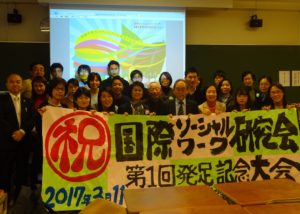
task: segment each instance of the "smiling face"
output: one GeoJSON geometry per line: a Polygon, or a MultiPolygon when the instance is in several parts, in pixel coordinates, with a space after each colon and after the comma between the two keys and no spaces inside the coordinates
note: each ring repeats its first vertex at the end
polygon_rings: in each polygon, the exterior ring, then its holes
{"type": "Polygon", "coordinates": [[[44,83],[40,82],[34,82],[33,87],[33,89],[37,95],[43,95],[45,93],[46,87],[44,83]]]}
{"type": "Polygon", "coordinates": [[[118,96],[122,94],[124,87],[122,81],[119,79],[114,79],[112,83],[112,91],[115,97],[116,94],[118,96]]]}
{"type": "Polygon", "coordinates": [[[275,86],[272,86],[270,90],[270,96],[273,101],[274,104],[281,105],[283,104],[284,92],[279,88],[275,86]]]}
{"type": "Polygon", "coordinates": [[[161,94],[161,88],[160,84],[156,82],[151,82],[153,83],[150,83],[148,90],[150,97],[154,100],[158,100],[160,98],[161,94]]]}
{"type": "Polygon", "coordinates": [[[199,78],[196,72],[191,72],[187,74],[186,78],[185,78],[188,85],[188,87],[192,88],[196,88],[199,84],[200,83],[199,78]]]}
{"type": "Polygon", "coordinates": [[[79,110],[87,110],[90,104],[91,99],[89,98],[91,97],[89,97],[84,94],[83,94],[79,96],[75,101],[77,105],[79,110]]]}
{"type": "Polygon", "coordinates": [[[206,98],[207,102],[211,103],[216,102],[217,98],[217,91],[215,86],[209,86],[206,91],[206,98]]]}
{"type": "Polygon", "coordinates": [[[109,92],[105,91],[103,91],[100,96],[100,101],[103,108],[104,109],[108,109],[112,106],[113,102],[113,98],[111,94],[109,92]]]}
{"type": "Polygon", "coordinates": [[[160,79],[160,83],[162,87],[169,87],[170,85],[170,79],[168,79],[168,77],[164,75],[162,75],[160,79]]]}
{"type": "Polygon", "coordinates": [[[133,87],[131,92],[131,96],[133,101],[138,101],[142,100],[143,94],[143,88],[141,88],[141,87],[137,85],[133,87]]]}
{"type": "Polygon", "coordinates": [[[181,101],[184,100],[188,93],[187,85],[185,81],[180,81],[176,82],[173,89],[173,93],[176,98],[181,101]]]}
{"type": "Polygon", "coordinates": [[[93,79],[89,81],[89,85],[91,89],[98,89],[100,86],[100,81],[97,76],[93,76],[95,77],[93,79]]]}

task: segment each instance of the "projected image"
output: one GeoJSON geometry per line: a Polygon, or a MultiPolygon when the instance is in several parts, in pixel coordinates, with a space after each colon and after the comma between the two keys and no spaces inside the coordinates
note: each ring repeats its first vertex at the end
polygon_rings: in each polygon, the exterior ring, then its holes
{"type": "Polygon", "coordinates": [[[173,79],[182,78],[185,67],[185,11],[157,11],[142,9],[137,10],[120,8],[108,9],[95,7],[91,8],[86,7],[82,8],[58,8],[60,5],[50,6],[50,49],[51,63],[56,62],[61,62],[64,66],[63,78],[67,79],[76,77],[77,68],[82,64],[86,64],[90,66],[93,72],[98,72],[104,80],[107,76],[107,65],[109,61],[114,60],[118,61],[121,66],[120,76],[128,80],[130,79],[130,72],[137,69],[143,73],[143,82],[145,83],[158,80],[160,73],[167,71],[172,74],[173,79]]]}
{"type": "MultiPolygon", "coordinates": [[[[164,22],[132,21],[125,23],[119,22],[118,24],[114,23],[114,29],[109,29],[111,23],[104,23],[107,25],[97,26],[98,29],[86,29],[88,26],[78,20],[71,20],[71,42],[74,44],[71,48],[74,53],[72,58],[73,62],[74,70],[77,70],[78,66],[82,64],[86,64],[90,65],[93,71],[98,72],[104,77],[107,73],[107,63],[111,60],[117,60],[121,65],[122,70],[121,75],[128,78],[131,71],[137,69],[141,70],[143,72],[145,81],[155,80],[160,74],[164,66],[166,55],[165,30],[164,22]],[[83,32],[77,30],[79,29],[83,31],[83,32]]],[[[96,23],[88,23],[90,28],[95,27],[96,23]]]]}

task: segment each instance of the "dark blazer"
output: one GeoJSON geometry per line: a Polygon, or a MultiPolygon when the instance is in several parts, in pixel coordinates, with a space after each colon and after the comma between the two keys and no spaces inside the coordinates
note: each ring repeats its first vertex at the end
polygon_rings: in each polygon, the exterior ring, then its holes
{"type": "Polygon", "coordinates": [[[258,94],[258,95],[256,104],[255,109],[260,110],[261,110],[263,106],[269,106],[273,104],[273,102],[269,95],[269,94],[264,95],[261,93],[258,94]]]}
{"type": "Polygon", "coordinates": [[[205,91],[201,88],[201,85],[197,86],[197,87],[194,93],[192,94],[188,94],[186,97],[186,99],[195,101],[197,105],[199,105],[206,101],[205,95],[205,91]]]}
{"type": "MultiPolygon", "coordinates": [[[[226,101],[226,112],[231,112],[233,109],[235,105],[235,99],[233,95],[230,95],[226,101]]],[[[222,95],[221,95],[218,100],[218,101],[223,102],[222,97],[222,95]]]]}
{"type": "Polygon", "coordinates": [[[114,105],[115,105],[119,107],[122,105],[126,103],[129,103],[130,102],[130,98],[128,96],[124,95],[122,95],[120,99],[115,99],[114,97],[113,101],[114,99],[114,105]]]}
{"type": "MultiPolygon", "coordinates": [[[[129,102],[130,103],[126,103],[120,106],[119,106],[118,110],[118,114],[124,114],[126,112],[131,115],[132,113],[131,103],[129,102]]],[[[149,107],[144,103],[142,103],[145,113],[146,114],[150,113],[149,112],[149,107]]]]}
{"type": "Polygon", "coordinates": [[[31,131],[34,126],[35,116],[36,118],[36,112],[34,108],[34,105],[30,99],[21,96],[21,125],[19,129],[19,127],[15,109],[13,101],[9,93],[0,95],[0,149],[5,149],[12,150],[16,149],[18,145],[23,146],[29,139],[31,131]],[[11,137],[13,132],[22,128],[26,133],[21,142],[15,142],[11,137]]]}
{"type": "MultiPolygon", "coordinates": [[[[186,99],[186,114],[199,114],[199,112],[198,108],[197,103],[193,100],[186,99]]],[[[168,108],[169,112],[168,113],[173,115],[177,115],[176,108],[175,99],[171,99],[173,100],[169,100],[168,104],[168,108]]]]}
{"type": "Polygon", "coordinates": [[[149,98],[149,99],[146,100],[145,103],[149,108],[150,113],[156,112],[154,113],[157,115],[167,115],[168,113],[168,106],[167,102],[165,102],[161,99],[155,101],[149,98]]]}

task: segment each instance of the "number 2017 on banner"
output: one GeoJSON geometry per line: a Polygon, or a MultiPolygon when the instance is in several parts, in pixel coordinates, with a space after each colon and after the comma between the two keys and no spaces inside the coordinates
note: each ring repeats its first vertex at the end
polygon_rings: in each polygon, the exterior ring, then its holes
{"type": "Polygon", "coordinates": [[[119,185],[115,185],[112,189],[114,191],[110,192],[104,193],[102,187],[100,186],[93,188],[93,193],[86,193],[86,187],[82,186],[72,187],[67,190],[66,188],[61,188],[57,190],[54,187],[50,186],[45,190],[45,193],[48,197],[45,203],[49,208],[55,208],[55,205],[67,205],[68,207],[73,206],[77,207],[82,204],[88,205],[93,199],[102,198],[112,201],[121,205],[123,204],[123,194],[125,187],[124,185],[120,186],[119,185]]]}

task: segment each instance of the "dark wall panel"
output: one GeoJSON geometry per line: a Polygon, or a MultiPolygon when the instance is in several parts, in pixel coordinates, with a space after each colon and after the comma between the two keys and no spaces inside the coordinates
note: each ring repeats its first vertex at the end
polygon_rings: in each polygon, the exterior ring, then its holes
{"type": "MultiPolygon", "coordinates": [[[[236,45],[188,45],[186,52],[186,63],[187,67],[194,66],[199,69],[201,75],[204,79],[205,84],[212,82],[213,75],[215,71],[220,69],[226,72],[228,79],[232,80],[234,87],[241,85],[241,73],[244,71],[249,70],[256,74],[257,80],[263,75],[267,75],[271,76],[274,82],[278,81],[278,70],[300,70],[300,46],[250,46],[242,45],[244,46],[236,45]]],[[[300,93],[300,87],[286,87],[289,102],[299,102],[300,100],[299,91],[300,93]]]]}
{"type": "Polygon", "coordinates": [[[24,78],[28,78],[29,74],[29,67],[31,63],[37,61],[42,63],[48,67],[50,60],[49,43],[0,43],[0,53],[1,51],[0,60],[0,90],[5,90],[5,80],[6,76],[10,73],[19,73],[24,78]]]}

